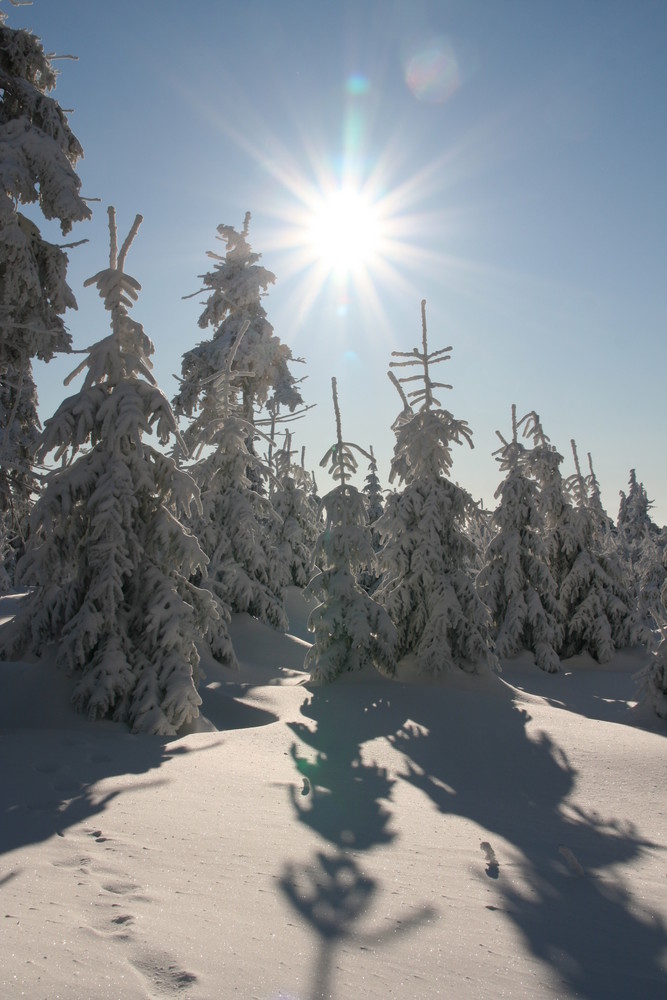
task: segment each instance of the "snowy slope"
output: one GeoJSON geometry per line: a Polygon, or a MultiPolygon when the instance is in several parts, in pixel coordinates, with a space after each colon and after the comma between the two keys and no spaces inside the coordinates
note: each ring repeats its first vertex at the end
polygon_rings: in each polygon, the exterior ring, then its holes
{"type": "Polygon", "coordinates": [[[172,741],[132,734],[111,723],[88,723],[68,706],[70,683],[47,662],[0,665],[0,883],[1,899],[0,996],[35,1000],[181,997],[185,1000],[259,1000],[483,998],[661,998],[667,994],[667,852],[666,726],[631,709],[639,653],[620,654],[603,670],[585,657],[568,662],[562,675],[543,675],[527,659],[506,663],[502,677],[452,676],[435,683],[388,681],[370,672],[315,689],[304,686],[305,609],[295,591],[289,605],[292,635],[284,636],[241,614],[231,630],[242,669],[237,674],[208,662],[200,730],[172,741]]]}

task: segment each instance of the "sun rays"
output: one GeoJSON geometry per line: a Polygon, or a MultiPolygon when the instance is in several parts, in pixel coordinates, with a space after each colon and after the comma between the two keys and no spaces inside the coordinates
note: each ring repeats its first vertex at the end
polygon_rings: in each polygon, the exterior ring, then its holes
{"type": "Polygon", "coordinates": [[[364,328],[364,336],[384,343],[391,339],[396,302],[420,302],[428,279],[458,284],[469,264],[455,255],[456,232],[462,226],[465,207],[454,204],[454,192],[463,177],[480,166],[469,163],[476,154],[468,142],[444,145],[437,156],[416,156],[403,110],[392,126],[378,121],[378,110],[382,105],[382,83],[358,74],[341,81],[337,110],[330,98],[324,106],[305,99],[295,106],[293,94],[277,79],[275,91],[282,94],[289,126],[279,132],[260,108],[249,105],[243,93],[232,88],[224,116],[218,107],[198,100],[198,111],[246,157],[249,165],[263,180],[247,208],[253,211],[253,244],[279,277],[283,311],[290,316],[294,338],[307,331],[312,319],[338,318],[340,331],[364,328]],[[435,193],[451,190],[451,213],[433,201],[435,193]]]}

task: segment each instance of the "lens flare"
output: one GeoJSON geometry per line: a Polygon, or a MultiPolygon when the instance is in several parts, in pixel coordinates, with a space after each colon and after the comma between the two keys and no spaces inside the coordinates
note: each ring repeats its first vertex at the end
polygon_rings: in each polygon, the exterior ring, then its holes
{"type": "Polygon", "coordinates": [[[369,79],[361,74],[353,74],[346,79],[345,88],[347,94],[354,96],[362,96],[368,93],[370,86],[369,79]]]}
{"type": "Polygon", "coordinates": [[[430,103],[444,103],[461,87],[461,77],[457,55],[451,43],[444,37],[434,37],[426,43],[415,48],[405,59],[404,71],[407,85],[417,99],[430,103]]]}

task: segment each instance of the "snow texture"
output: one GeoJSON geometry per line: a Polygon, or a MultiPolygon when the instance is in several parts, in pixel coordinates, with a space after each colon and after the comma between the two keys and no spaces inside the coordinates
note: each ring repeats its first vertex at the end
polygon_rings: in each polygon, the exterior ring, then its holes
{"type": "MultiPolygon", "coordinates": [[[[459,1000],[627,1000],[663,1000],[667,971],[667,880],[665,876],[665,723],[634,708],[632,674],[642,663],[637,655],[618,655],[603,668],[585,654],[548,675],[521,658],[505,661],[502,677],[451,673],[427,682],[349,672],[326,687],[312,687],[302,668],[309,608],[294,588],[288,598],[292,635],[281,635],[245,615],[234,616],[230,630],[242,667],[237,674],[207,659],[200,717],[175,739],[130,734],[125,725],[89,721],[71,710],[69,685],[47,652],[37,661],[0,664],[0,836],[3,934],[0,952],[0,996],[38,997],[212,1000],[221,996],[298,1000],[455,997],[459,1000]],[[586,875],[575,874],[562,849],[570,851],[586,875]]],[[[12,598],[0,600],[0,616],[13,614],[12,598]]]]}

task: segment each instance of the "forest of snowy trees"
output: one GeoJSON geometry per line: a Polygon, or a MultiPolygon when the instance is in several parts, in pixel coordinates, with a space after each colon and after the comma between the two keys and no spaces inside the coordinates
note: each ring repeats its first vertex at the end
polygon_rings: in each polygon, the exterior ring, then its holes
{"type": "Polygon", "coordinates": [[[9,26],[0,10],[0,586],[24,594],[14,619],[0,628],[0,657],[13,659],[56,643],[59,663],[73,676],[73,700],[83,713],[123,721],[135,731],[171,734],[197,716],[200,650],[233,669],[237,662],[228,629],[232,613],[245,612],[279,630],[289,628],[284,601],[286,587],[305,588],[317,601],[309,625],[314,636],[305,666],[319,682],[371,664],[390,679],[404,660],[426,675],[459,669],[473,674],[499,667],[498,660],[529,650],[539,671],[558,672],[564,659],[586,652],[602,664],[622,648],[642,644],[654,654],[638,680],[639,694],[667,719],[667,530],[654,523],[646,490],[633,469],[615,519],[604,510],[590,454],[586,473],[572,440],[573,475],[563,475],[563,456],[551,442],[537,412],[500,414],[497,507],[484,511],[452,476],[454,445],[472,444],[472,429],[437,398],[450,387],[435,377],[452,349],[429,346],[425,302],[421,302],[420,345],[386,360],[401,409],[391,429],[395,443],[387,489],[381,483],[371,443],[345,440],[334,379],[331,444],[320,463],[336,484],[321,497],[292,423],[308,411],[291,351],[274,332],[262,302],[275,278],[252,248],[250,212],[239,227],[221,224],[210,270],[198,279],[205,302],[198,326],[211,336],[185,350],[177,392],[171,401],[152,375],[153,343],[131,314],[142,286],[125,268],[132,243],[141,237],[139,216],[119,246],[115,209],[109,209],[109,263],[88,280],[101,294],[100,330],[66,382],[73,391],[40,427],[32,364],[72,350],[64,318],[76,301],[67,283],[68,245],[50,244],[40,234],[39,219],[57,220],[64,235],[92,213],[75,170],[82,149],[53,95],[56,74],[37,37],[9,26]]]}

